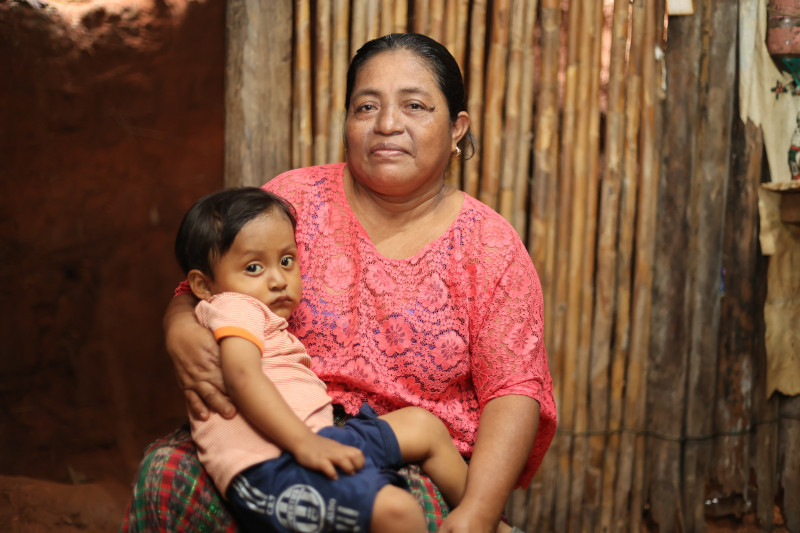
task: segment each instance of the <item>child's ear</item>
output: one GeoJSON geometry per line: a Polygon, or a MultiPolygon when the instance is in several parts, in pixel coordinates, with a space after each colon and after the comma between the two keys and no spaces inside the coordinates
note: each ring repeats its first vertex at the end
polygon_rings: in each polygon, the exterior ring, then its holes
{"type": "Polygon", "coordinates": [[[197,298],[205,300],[210,298],[212,294],[209,277],[197,269],[192,269],[187,276],[187,280],[193,293],[197,298]]]}

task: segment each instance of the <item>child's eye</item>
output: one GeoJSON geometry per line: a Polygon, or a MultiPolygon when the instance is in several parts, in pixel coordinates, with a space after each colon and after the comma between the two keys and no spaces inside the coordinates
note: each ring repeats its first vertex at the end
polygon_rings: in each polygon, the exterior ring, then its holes
{"type": "Polygon", "coordinates": [[[256,264],[250,264],[245,267],[246,272],[251,273],[260,273],[263,269],[262,265],[256,264]]]}
{"type": "Polygon", "coordinates": [[[286,255],[288,256],[284,256],[281,260],[281,265],[286,268],[288,268],[294,265],[294,261],[295,261],[294,257],[290,255],[286,255]]]}

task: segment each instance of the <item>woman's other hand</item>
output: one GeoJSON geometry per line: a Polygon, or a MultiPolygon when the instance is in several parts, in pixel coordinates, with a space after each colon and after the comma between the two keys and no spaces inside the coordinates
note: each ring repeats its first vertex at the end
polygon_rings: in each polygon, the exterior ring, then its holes
{"type": "Polygon", "coordinates": [[[199,324],[193,312],[197,299],[189,293],[175,296],[168,306],[163,321],[165,333],[166,348],[172,360],[179,385],[184,392],[187,407],[194,416],[203,420],[207,419],[211,411],[216,412],[228,419],[235,415],[236,409],[227,395],[220,366],[219,347],[211,332],[199,324]]]}

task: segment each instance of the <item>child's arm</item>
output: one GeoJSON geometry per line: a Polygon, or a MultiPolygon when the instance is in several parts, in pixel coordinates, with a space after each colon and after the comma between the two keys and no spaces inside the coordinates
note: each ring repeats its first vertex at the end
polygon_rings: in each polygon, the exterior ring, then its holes
{"type": "Polygon", "coordinates": [[[238,337],[225,337],[220,342],[222,372],[226,387],[237,409],[257,428],[270,438],[278,447],[291,453],[299,464],[307,468],[321,471],[333,480],[337,478],[336,466],[351,475],[365,464],[360,450],[317,435],[294,413],[271,381],[261,370],[261,354],[259,348],[248,340],[238,337]]]}

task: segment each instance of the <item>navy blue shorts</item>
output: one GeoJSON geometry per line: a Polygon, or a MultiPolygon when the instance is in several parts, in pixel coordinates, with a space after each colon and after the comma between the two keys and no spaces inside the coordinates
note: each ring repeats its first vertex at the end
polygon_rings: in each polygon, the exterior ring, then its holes
{"type": "Polygon", "coordinates": [[[322,473],[298,465],[291,454],[284,452],[280,457],[252,466],[236,476],[227,490],[227,498],[238,525],[245,531],[268,531],[313,533],[327,531],[369,531],[375,497],[378,491],[389,483],[407,489],[406,481],[396,472],[403,464],[397,439],[388,423],[377,418],[375,411],[365,403],[357,416],[346,422],[344,427],[329,426],[319,431],[320,435],[360,449],[365,455],[365,466],[353,475],[341,474],[337,480],[331,480],[322,473]]]}

